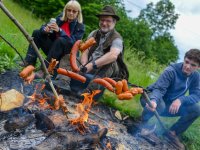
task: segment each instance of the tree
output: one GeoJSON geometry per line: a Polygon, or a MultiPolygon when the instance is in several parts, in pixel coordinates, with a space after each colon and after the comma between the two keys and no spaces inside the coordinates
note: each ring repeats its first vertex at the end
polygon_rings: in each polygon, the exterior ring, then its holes
{"type": "Polygon", "coordinates": [[[172,36],[168,33],[166,33],[161,36],[159,36],[155,37],[154,41],[152,43],[152,57],[154,57],[159,63],[163,64],[167,64],[171,62],[175,62],[178,58],[178,54],[179,54],[177,47],[174,44],[174,40],[172,36]]]}
{"type": "Polygon", "coordinates": [[[148,4],[146,8],[142,10],[141,10],[140,14],[138,18],[141,20],[145,20],[150,26],[153,31],[154,35],[155,36],[162,35],[169,31],[169,30],[174,28],[175,25],[179,15],[175,13],[175,6],[169,1],[171,0],[160,0],[155,6],[152,2],[148,4]]]}

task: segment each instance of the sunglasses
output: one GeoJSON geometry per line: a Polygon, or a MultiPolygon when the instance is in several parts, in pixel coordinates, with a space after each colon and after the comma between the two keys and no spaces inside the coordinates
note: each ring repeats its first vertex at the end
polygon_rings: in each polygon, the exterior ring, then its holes
{"type": "Polygon", "coordinates": [[[67,12],[70,12],[74,13],[74,14],[78,12],[77,10],[69,9],[67,9],[67,12]]]}

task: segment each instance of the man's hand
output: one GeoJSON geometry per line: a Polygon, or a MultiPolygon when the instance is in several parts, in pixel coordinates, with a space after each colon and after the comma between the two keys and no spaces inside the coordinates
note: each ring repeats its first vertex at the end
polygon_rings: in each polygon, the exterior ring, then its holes
{"type": "Polygon", "coordinates": [[[151,101],[152,108],[151,106],[149,106],[146,102],[146,107],[148,110],[152,111],[152,112],[156,110],[157,104],[155,101],[151,101]]]}
{"type": "Polygon", "coordinates": [[[179,99],[175,99],[177,100],[174,100],[172,104],[170,105],[169,109],[169,113],[174,114],[176,114],[178,112],[181,105],[181,101],[179,99]]]}
{"type": "Polygon", "coordinates": [[[85,66],[87,68],[87,72],[86,73],[90,72],[93,68],[93,64],[91,62],[89,63],[85,66]]]}

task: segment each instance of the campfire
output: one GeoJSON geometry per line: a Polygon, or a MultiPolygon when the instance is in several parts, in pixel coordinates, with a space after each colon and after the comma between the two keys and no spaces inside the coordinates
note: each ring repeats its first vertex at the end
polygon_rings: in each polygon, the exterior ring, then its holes
{"type": "MultiPolygon", "coordinates": [[[[133,136],[127,132],[127,123],[122,120],[118,120],[115,116],[116,110],[113,109],[101,104],[92,105],[94,95],[101,91],[94,91],[91,93],[83,93],[84,100],[78,99],[71,95],[59,95],[59,100],[57,100],[52,92],[47,90],[43,83],[28,85],[24,85],[22,80],[18,75],[18,71],[9,71],[0,75],[0,84],[3,88],[0,93],[5,93],[14,88],[17,94],[21,93],[23,99],[24,96],[24,103],[18,106],[14,109],[0,112],[0,149],[6,150],[15,149],[32,149],[42,150],[46,149],[50,150],[59,149],[98,149],[102,150],[106,149],[146,149],[150,147],[153,149],[175,149],[167,144],[159,142],[153,143],[143,139],[133,136]],[[61,105],[63,100],[67,106],[67,112],[63,110],[61,105]],[[59,110],[55,105],[56,100],[58,102],[59,110]],[[80,103],[75,103],[75,101],[79,101],[80,103]]],[[[130,128],[134,126],[129,124],[130,128]]],[[[135,123],[131,120],[131,124],[135,123]]]]}

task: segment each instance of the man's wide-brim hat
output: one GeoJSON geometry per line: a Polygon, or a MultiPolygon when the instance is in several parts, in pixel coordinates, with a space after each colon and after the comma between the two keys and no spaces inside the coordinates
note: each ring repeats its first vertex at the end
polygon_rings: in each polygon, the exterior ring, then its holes
{"type": "Polygon", "coordinates": [[[117,20],[118,22],[120,19],[120,18],[116,13],[113,7],[108,5],[104,7],[100,13],[96,15],[97,17],[104,16],[111,16],[117,20]]]}

